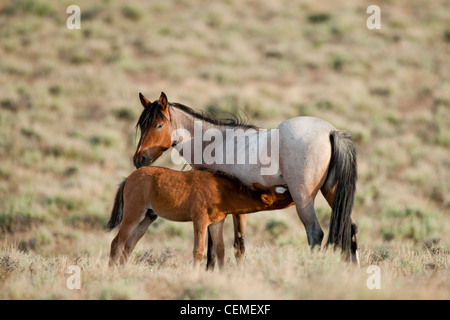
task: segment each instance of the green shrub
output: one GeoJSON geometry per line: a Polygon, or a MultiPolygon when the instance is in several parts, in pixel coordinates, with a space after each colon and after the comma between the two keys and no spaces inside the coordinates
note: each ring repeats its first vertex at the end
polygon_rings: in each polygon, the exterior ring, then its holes
{"type": "Polygon", "coordinates": [[[125,6],[121,8],[121,12],[124,17],[133,21],[137,21],[141,19],[142,14],[138,7],[137,8],[130,6],[125,6]]]}
{"type": "Polygon", "coordinates": [[[315,23],[313,24],[319,23],[323,23],[328,21],[332,18],[331,14],[324,12],[319,12],[317,13],[313,13],[309,15],[308,14],[307,20],[311,23],[315,23]]]}
{"type": "Polygon", "coordinates": [[[266,224],[266,226],[265,228],[273,238],[276,238],[284,233],[288,230],[288,226],[286,222],[281,220],[270,219],[266,224]]]}
{"type": "Polygon", "coordinates": [[[22,13],[34,15],[42,17],[48,16],[53,16],[55,13],[51,6],[46,2],[41,1],[37,0],[15,0],[10,2],[4,8],[0,10],[0,13],[8,16],[17,14],[22,13]]]}

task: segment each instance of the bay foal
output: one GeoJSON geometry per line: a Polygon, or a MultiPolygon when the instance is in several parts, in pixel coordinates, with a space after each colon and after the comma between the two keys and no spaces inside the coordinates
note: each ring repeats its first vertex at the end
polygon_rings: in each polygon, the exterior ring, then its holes
{"type": "Polygon", "coordinates": [[[111,243],[111,248],[109,265],[124,264],[133,250],[135,246],[145,233],[150,224],[159,216],[172,221],[192,221],[194,229],[194,268],[198,269],[203,258],[207,228],[210,226],[213,244],[220,269],[224,266],[223,223],[227,214],[245,214],[259,211],[281,209],[292,205],[293,201],[288,189],[280,184],[267,189],[258,183],[252,183],[252,189],[243,185],[236,179],[219,172],[212,172],[204,170],[178,171],[154,166],[152,167],[142,167],[136,170],[122,182],[117,192],[108,226],[110,231],[121,223],[120,230],[111,243]]]}

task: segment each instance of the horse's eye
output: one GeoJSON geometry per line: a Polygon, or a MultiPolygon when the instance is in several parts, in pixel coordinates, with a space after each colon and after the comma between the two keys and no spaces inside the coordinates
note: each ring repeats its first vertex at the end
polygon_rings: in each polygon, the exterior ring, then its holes
{"type": "Polygon", "coordinates": [[[157,127],[157,129],[161,129],[163,126],[163,124],[159,124],[157,127]]]}

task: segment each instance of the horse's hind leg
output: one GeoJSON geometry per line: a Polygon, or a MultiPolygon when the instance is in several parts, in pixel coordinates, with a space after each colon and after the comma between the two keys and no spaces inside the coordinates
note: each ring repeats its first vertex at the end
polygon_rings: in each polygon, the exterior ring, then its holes
{"type": "MultiPolygon", "coordinates": [[[[352,222],[351,229],[351,256],[350,258],[353,263],[359,266],[360,265],[357,241],[357,235],[358,229],[356,223],[352,222]]],[[[336,188],[332,187],[328,180],[322,187],[321,190],[322,193],[331,208],[333,207],[333,204],[335,196],[336,188]]],[[[345,260],[348,261],[348,259],[345,260]]]]}
{"type": "Polygon", "coordinates": [[[211,234],[210,226],[208,226],[207,231],[207,236],[208,240],[207,245],[207,259],[206,270],[211,271],[213,271],[215,267],[216,258],[216,254],[214,248],[213,242],[211,234]]]}
{"type": "Polygon", "coordinates": [[[360,266],[359,255],[358,250],[357,252],[358,247],[357,242],[357,235],[356,237],[358,230],[357,225],[354,223],[352,223],[351,230],[352,234],[351,243],[351,260],[355,265],[360,266]]]}
{"type": "Polygon", "coordinates": [[[326,181],[322,187],[320,188],[322,194],[331,208],[332,208],[335,196],[336,190],[336,188],[331,185],[330,181],[326,181]]]}
{"type": "Polygon", "coordinates": [[[297,213],[300,219],[305,227],[307,235],[308,244],[313,248],[317,246],[321,247],[322,240],[324,236],[323,231],[318,221],[314,208],[314,202],[310,201],[305,204],[301,201],[297,200],[293,197],[295,202],[297,213]]]}
{"type": "Polygon", "coordinates": [[[299,117],[283,121],[279,127],[279,154],[280,168],[284,179],[288,187],[296,206],[298,216],[304,225],[306,230],[308,242],[311,247],[320,246],[323,238],[324,234],[320,226],[314,210],[314,201],[318,191],[325,182],[331,156],[330,131],[333,127],[329,124],[320,119],[307,117],[299,117]]]}
{"type": "Polygon", "coordinates": [[[123,257],[124,261],[127,261],[131,253],[134,249],[137,243],[144,235],[150,225],[156,220],[158,216],[150,209],[148,209],[146,214],[144,220],[140,222],[140,224],[136,227],[135,232],[131,235],[126,244],[123,253],[123,257]]]}
{"type": "Polygon", "coordinates": [[[318,176],[312,176],[307,175],[303,172],[297,172],[288,167],[284,168],[284,172],[290,172],[290,174],[284,174],[283,177],[288,187],[292,197],[295,203],[297,214],[306,229],[308,244],[313,248],[316,246],[321,246],[322,241],[324,234],[316,215],[314,208],[314,201],[318,191],[321,180],[316,177],[318,176]]]}

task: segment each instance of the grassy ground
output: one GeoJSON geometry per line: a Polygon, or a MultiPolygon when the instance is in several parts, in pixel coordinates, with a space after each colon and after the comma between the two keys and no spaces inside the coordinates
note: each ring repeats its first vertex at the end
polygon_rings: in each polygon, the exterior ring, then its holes
{"type": "MultiPolygon", "coordinates": [[[[372,2],[334,1],[333,7],[310,0],[295,4],[285,1],[225,1],[217,3],[202,1],[98,1],[76,0],[81,9],[81,30],[66,29],[66,9],[72,1],[17,0],[0,2],[0,279],[2,299],[80,298],[95,299],[135,298],[165,299],[334,298],[342,299],[379,298],[450,299],[449,283],[450,129],[450,5],[445,1],[381,1],[381,30],[366,29],[366,9],[372,2]],[[192,225],[157,220],[137,247],[131,265],[117,272],[106,269],[109,245],[115,233],[104,233],[117,184],[133,170],[131,158],[137,142],[134,126],[141,111],[138,94],[141,90],[149,99],[157,99],[163,90],[171,101],[214,112],[246,112],[254,124],[271,128],[290,116],[315,115],[353,133],[358,148],[359,176],[353,219],[358,223],[361,248],[361,270],[343,264],[333,252],[309,253],[304,229],[292,208],[281,212],[259,213],[249,217],[247,254],[240,266],[233,259],[231,220],[226,222],[227,269],[223,274],[191,272],[192,225]],[[68,265],[81,266],[81,290],[69,290],[66,285],[68,265]],[[366,268],[378,264],[381,272],[381,290],[368,290],[366,268]]],[[[327,229],[330,211],[322,197],[317,197],[316,210],[323,228],[327,229]]],[[[168,156],[157,161],[158,165],[171,166],[168,156]]]]}

